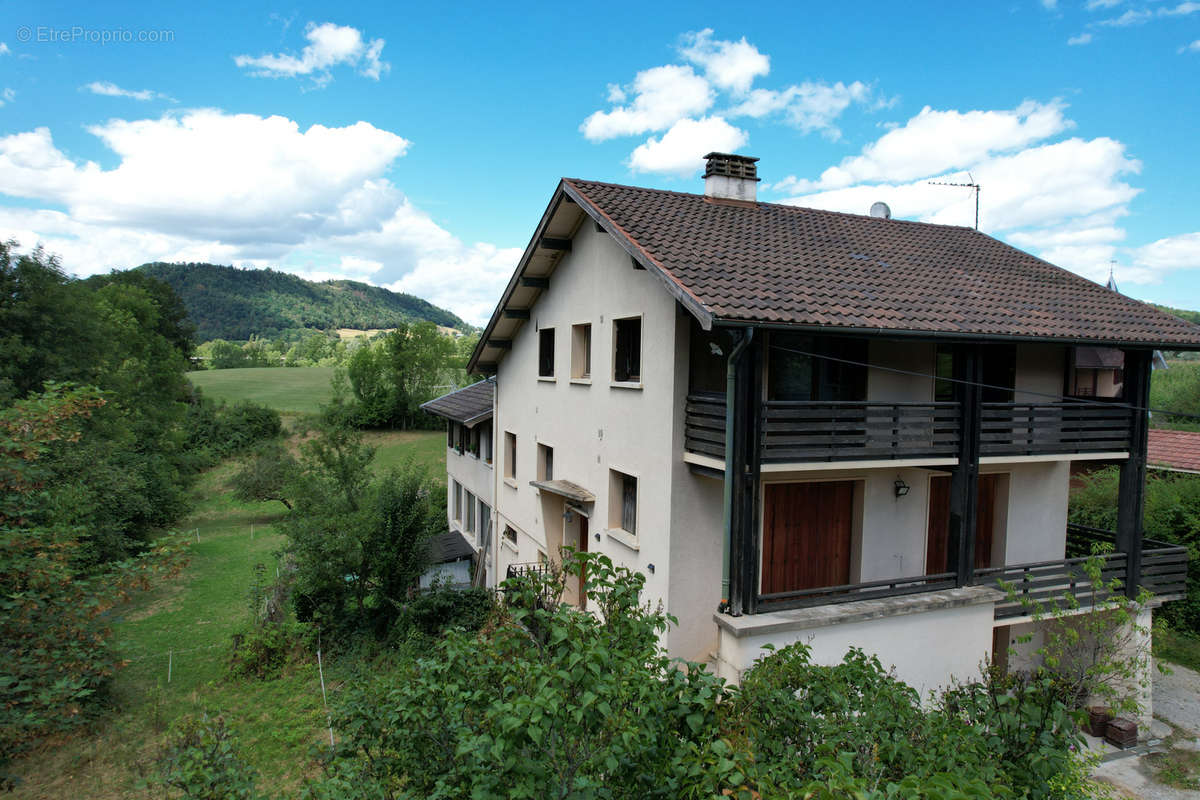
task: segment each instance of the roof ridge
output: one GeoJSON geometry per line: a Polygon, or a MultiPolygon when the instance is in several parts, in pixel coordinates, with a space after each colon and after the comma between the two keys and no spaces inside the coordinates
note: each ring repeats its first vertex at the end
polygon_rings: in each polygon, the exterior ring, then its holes
{"type": "MultiPolygon", "coordinates": [[[[754,204],[791,212],[801,211],[840,217],[848,217],[875,220],[881,223],[889,222],[905,225],[921,226],[947,230],[960,230],[987,235],[970,226],[953,225],[904,219],[874,217],[869,214],[859,214],[852,212],[836,211],[794,204],[755,200],[754,204]]],[[[569,182],[577,188],[579,183],[591,184],[601,186],[708,200],[706,195],[698,193],[648,187],[587,179],[563,177],[562,181],[569,182]]]]}

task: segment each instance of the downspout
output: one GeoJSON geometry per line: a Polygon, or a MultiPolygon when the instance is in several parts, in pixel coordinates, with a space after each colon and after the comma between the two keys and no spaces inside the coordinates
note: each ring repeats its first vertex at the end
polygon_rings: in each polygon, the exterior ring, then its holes
{"type": "MultiPolygon", "coordinates": [[[[723,535],[721,601],[718,611],[722,613],[730,612],[730,561],[733,490],[733,474],[735,457],[733,451],[735,413],[736,363],[743,351],[752,341],[755,329],[747,326],[743,335],[736,343],[730,353],[727,363],[725,428],[725,460],[723,494],[723,535]]],[[[734,615],[740,615],[740,611],[734,610],[734,615]]]]}

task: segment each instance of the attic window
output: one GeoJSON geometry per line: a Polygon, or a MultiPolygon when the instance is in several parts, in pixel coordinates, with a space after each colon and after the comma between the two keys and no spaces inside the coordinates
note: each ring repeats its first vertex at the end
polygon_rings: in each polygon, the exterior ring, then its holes
{"type": "Polygon", "coordinates": [[[539,332],[539,377],[554,377],[554,356],[555,332],[553,328],[542,328],[539,332]]]}
{"type": "Polygon", "coordinates": [[[632,317],[614,320],[614,355],[613,378],[615,382],[641,382],[641,317],[632,317]]]}

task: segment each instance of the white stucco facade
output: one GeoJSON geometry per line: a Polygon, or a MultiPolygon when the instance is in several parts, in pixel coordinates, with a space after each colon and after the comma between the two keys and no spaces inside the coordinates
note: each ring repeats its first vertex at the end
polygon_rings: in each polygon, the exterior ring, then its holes
{"type": "MultiPolygon", "coordinates": [[[[859,610],[772,627],[764,614],[758,626],[724,626],[713,618],[721,599],[723,485],[720,460],[685,457],[684,434],[692,319],[651,272],[636,268],[616,240],[584,218],[497,366],[491,467],[448,450],[448,472],[482,499],[484,483],[494,493],[489,582],[503,581],[508,565],[558,559],[560,546],[588,549],[646,576],[646,602],[659,603],[679,621],[664,637],[671,655],[712,665],[733,681],[771,644],[808,641],[818,663],[837,663],[851,646],[863,647],[924,693],[957,678],[972,678],[992,650],[995,594],[982,591],[924,604],[903,598],[843,604],[859,610]],[[620,382],[614,376],[615,320],[640,320],[640,377],[620,382]],[[636,480],[636,532],[623,530],[620,475],[636,480]],[[593,502],[570,501],[554,491],[529,485],[546,477],[574,484],[595,497],[593,502]],[[590,374],[579,377],[580,328],[590,326],[590,374]],[[547,330],[553,330],[553,367],[546,373],[547,330]],[[542,474],[547,458],[543,447],[552,449],[552,476],[542,474]],[[861,614],[867,602],[882,603],[878,614],[861,614]]],[[[907,461],[771,464],[762,469],[762,484],[844,480],[854,483],[851,583],[927,575],[931,480],[955,467],[953,457],[907,461]],[[907,495],[897,496],[896,481],[908,487],[907,495]]],[[[1070,456],[985,459],[980,473],[998,476],[989,561],[994,565],[1061,559],[1064,555],[1070,456]]],[[[867,401],[931,403],[935,396],[936,346],[926,341],[871,339],[866,353],[871,364],[890,367],[867,370],[867,401]]],[[[1063,391],[1066,354],[1062,347],[1022,344],[1015,349],[1015,402],[1040,402],[1063,391]]],[[[567,601],[579,601],[569,585],[567,601]]]]}

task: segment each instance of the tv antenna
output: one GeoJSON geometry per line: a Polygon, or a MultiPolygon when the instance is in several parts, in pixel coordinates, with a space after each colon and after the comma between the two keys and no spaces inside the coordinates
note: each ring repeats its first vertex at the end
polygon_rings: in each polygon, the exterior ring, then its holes
{"type": "Polygon", "coordinates": [[[975,198],[975,229],[979,230],[979,199],[981,187],[974,179],[972,174],[968,172],[969,183],[940,182],[932,181],[927,182],[931,185],[935,185],[957,187],[969,188],[973,190],[975,198]]]}

